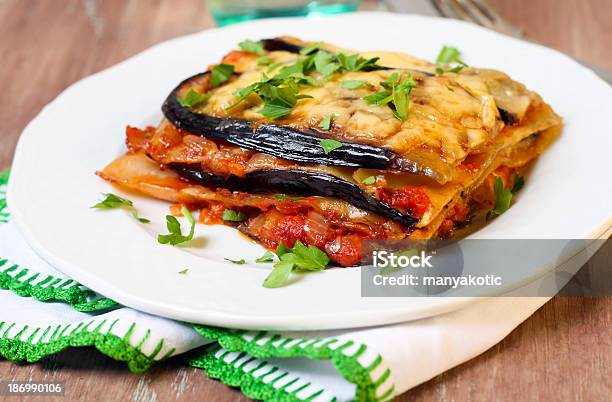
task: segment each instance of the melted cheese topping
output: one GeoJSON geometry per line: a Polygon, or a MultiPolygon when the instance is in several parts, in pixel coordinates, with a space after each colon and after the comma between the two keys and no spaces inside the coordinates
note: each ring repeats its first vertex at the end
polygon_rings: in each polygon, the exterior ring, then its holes
{"type": "MultiPolygon", "coordinates": [[[[212,95],[208,102],[198,108],[197,112],[220,117],[231,117],[318,131],[324,136],[348,142],[364,143],[379,146],[393,151],[409,163],[443,183],[452,180],[456,173],[455,169],[470,153],[495,152],[499,146],[497,138],[504,127],[499,115],[498,106],[521,121],[530,108],[542,104],[541,98],[501,72],[466,68],[458,74],[448,73],[441,76],[429,76],[420,72],[434,72],[435,65],[406,54],[391,52],[363,52],[362,57],[380,57],[379,64],[399,69],[335,74],[320,86],[301,86],[300,93],[313,97],[299,100],[289,117],[269,122],[259,112],[263,104],[259,97],[253,94],[237,107],[225,110],[237,100],[234,93],[239,89],[261,80],[264,75],[272,76],[284,66],[294,63],[300,56],[280,50],[267,53],[275,67],[257,65],[257,56],[241,52],[233,52],[223,61],[234,63],[239,76],[211,91],[212,95]],[[381,90],[380,83],[394,73],[412,74],[418,86],[410,94],[410,109],[407,121],[399,121],[387,105],[369,105],[362,98],[381,90]],[[360,80],[370,83],[373,88],[345,89],[341,83],[346,80],[360,80]],[[330,115],[334,116],[332,130],[322,133],[318,126],[322,119],[330,115]]],[[[524,127],[525,135],[547,128],[540,125],[536,128],[524,127]]],[[[550,111],[557,118],[547,120],[548,127],[560,123],[560,119],[550,111]]],[[[326,50],[335,51],[339,49],[327,44],[326,50]]]]}

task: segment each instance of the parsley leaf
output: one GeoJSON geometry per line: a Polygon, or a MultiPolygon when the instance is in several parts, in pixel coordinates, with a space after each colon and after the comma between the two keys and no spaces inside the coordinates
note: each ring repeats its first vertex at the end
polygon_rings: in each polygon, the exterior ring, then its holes
{"type": "Polygon", "coordinates": [[[365,88],[370,88],[373,86],[369,82],[360,80],[346,80],[341,83],[342,88],[349,89],[357,89],[367,87],[365,88]]]}
{"type": "Polygon", "coordinates": [[[188,269],[184,269],[180,271],[177,273],[184,275],[186,275],[188,273],[188,269]]]}
{"type": "Polygon", "coordinates": [[[268,288],[276,288],[285,286],[289,282],[289,277],[294,268],[294,264],[290,262],[284,261],[278,261],[274,266],[274,268],[266,278],[263,283],[263,287],[268,288]]]}
{"type": "Polygon", "coordinates": [[[324,269],[330,261],[326,253],[314,246],[305,246],[301,241],[297,240],[291,250],[291,253],[285,253],[281,258],[282,261],[292,260],[292,261],[298,268],[306,270],[317,271],[324,269]],[[289,257],[292,255],[296,257],[289,257]]]}
{"type": "Polygon", "coordinates": [[[436,62],[438,64],[449,64],[458,60],[461,55],[460,51],[457,48],[449,46],[443,46],[443,47],[437,57],[436,62]]]}
{"type": "Polygon", "coordinates": [[[229,209],[225,209],[223,213],[222,219],[225,221],[229,221],[238,222],[243,221],[247,218],[246,214],[242,212],[229,209]]]}
{"type": "MultiPolygon", "coordinates": [[[[456,47],[444,46],[440,52],[436,60],[436,64],[450,65],[455,62],[455,66],[451,67],[449,70],[445,70],[454,73],[458,73],[465,67],[469,66],[460,59],[461,55],[460,51],[456,47]]],[[[442,75],[445,71],[442,67],[436,67],[436,75],[442,75]]]]}
{"type": "Polygon", "coordinates": [[[369,176],[362,180],[362,183],[367,185],[371,185],[375,183],[376,181],[376,177],[374,176],[369,176]]]}
{"type": "Polygon", "coordinates": [[[233,260],[228,258],[224,258],[224,260],[226,260],[233,263],[233,264],[242,265],[246,263],[247,262],[243,259],[237,260],[233,260]]]}
{"type": "Polygon", "coordinates": [[[275,251],[275,252],[279,258],[284,254],[288,252],[289,252],[289,250],[285,245],[283,241],[281,240],[278,245],[275,251]]]}
{"type": "Polygon", "coordinates": [[[211,94],[207,93],[208,94],[202,94],[198,92],[192,88],[190,88],[184,97],[178,99],[179,104],[184,107],[190,108],[200,104],[210,98],[211,94]]]}
{"type": "Polygon", "coordinates": [[[319,271],[324,269],[330,261],[328,256],[321,250],[314,246],[305,246],[302,242],[297,240],[292,249],[288,249],[281,240],[276,251],[276,253],[280,260],[274,266],[273,270],[264,281],[263,286],[267,288],[275,288],[284,286],[288,283],[291,272],[295,269],[310,271],[319,271]]]}
{"type": "Polygon", "coordinates": [[[321,47],[322,43],[323,42],[314,42],[308,46],[301,49],[299,53],[302,55],[308,55],[315,52],[316,51],[321,47]]]}
{"type": "Polygon", "coordinates": [[[266,263],[273,262],[274,258],[274,254],[269,251],[266,251],[262,256],[256,259],[256,262],[259,263],[266,263]]]}
{"type": "Polygon", "coordinates": [[[209,83],[210,88],[214,88],[225,82],[229,80],[234,71],[234,65],[230,64],[219,64],[212,68],[211,72],[210,85],[209,83]]]}
{"type": "Polygon", "coordinates": [[[107,198],[102,201],[92,206],[92,208],[105,209],[112,209],[119,208],[125,206],[133,207],[133,203],[132,201],[121,197],[111,193],[102,194],[107,198]]]}
{"type": "Polygon", "coordinates": [[[271,65],[273,61],[273,58],[269,56],[263,56],[258,59],[257,58],[256,65],[258,66],[271,65]]]}
{"type": "Polygon", "coordinates": [[[248,40],[248,39],[239,43],[239,47],[244,51],[255,54],[264,56],[265,52],[263,45],[261,41],[256,41],[248,40]]]}
{"type": "Polygon", "coordinates": [[[494,188],[494,198],[495,196],[494,207],[487,214],[486,218],[489,219],[492,217],[501,215],[509,209],[512,198],[512,193],[509,189],[504,187],[503,181],[498,175],[495,179],[494,188]]]}
{"type": "Polygon", "coordinates": [[[403,79],[401,79],[400,75],[394,72],[384,81],[380,82],[380,84],[385,90],[374,93],[363,98],[368,104],[373,104],[382,105],[389,104],[393,111],[394,116],[400,120],[404,121],[408,118],[409,102],[409,98],[412,90],[417,86],[411,74],[410,74],[403,79]]]}
{"type": "Polygon", "coordinates": [[[524,179],[523,175],[522,177],[518,172],[515,172],[513,176],[513,186],[511,192],[515,193],[519,191],[523,188],[525,183],[524,179]]]}
{"type": "Polygon", "coordinates": [[[395,107],[394,114],[398,119],[404,121],[408,118],[409,100],[410,94],[412,90],[416,85],[410,73],[407,78],[402,81],[398,84],[393,86],[392,93],[393,103],[395,107]]]}
{"type": "Polygon", "coordinates": [[[326,115],[321,121],[319,125],[319,127],[323,130],[328,131],[330,130],[333,117],[333,115],[326,115]]]}
{"type": "Polygon", "coordinates": [[[131,213],[134,218],[135,219],[142,223],[150,223],[149,219],[139,217],[136,209],[133,205],[133,201],[123,198],[111,193],[104,193],[105,199],[102,201],[92,206],[92,208],[101,209],[114,209],[126,207],[131,213]]]}
{"type": "Polygon", "coordinates": [[[320,140],[320,145],[323,149],[325,154],[328,154],[334,150],[338,148],[342,147],[342,143],[336,140],[328,139],[324,139],[320,140]]]}
{"type": "Polygon", "coordinates": [[[381,67],[376,64],[380,57],[375,57],[368,59],[363,58],[357,54],[348,55],[343,53],[338,53],[336,56],[341,67],[347,71],[351,71],[352,72],[367,69],[377,68],[381,67]]]}
{"type": "Polygon", "coordinates": [[[166,215],[167,228],[170,233],[163,235],[162,234],[158,235],[158,242],[162,244],[168,244],[175,245],[183,243],[192,240],[194,235],[195,229],[195,221],[189,210],[184,207],[181,210],[183,214],[188,220],[191,226],[189,234],[186,236],[182,235],[181,227],[180,223],[177,218],[171,215],[166,215]]]}
{"type": "Polygon", "coordinates": [[[330,53],[323,51],[318,51],[314,57],[314,64],[316,69],[324,78],[328,78],[334,73],[340,69],[341,65],[334,60],[334,56],[330,53]]]}
{"type": "Polygon", "coordinates": [[[263,108],[258,111],[265,117],[274,120],[279,119],[287,116],[291,114],[293,107],[289,106],[278,105],[270,103],[266,103],[263,108]]]}
{"type": "Polygon", "coordinates": [[[374,104],[383,105],[388,103],[392,100],[392,96],[386,91],[381,91],[364,97],[363,99],[369,104],[374,104]]]}

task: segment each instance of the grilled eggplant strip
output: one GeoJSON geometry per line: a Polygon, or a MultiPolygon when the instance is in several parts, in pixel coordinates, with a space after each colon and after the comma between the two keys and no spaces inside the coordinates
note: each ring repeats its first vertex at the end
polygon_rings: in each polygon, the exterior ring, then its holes
{"type": "Polygon", "coordinates": [[[268,124],[255,125],[253,121],[230,118],[221,118],[195,113],[181,105],[178,100],[178,94],[181,88],[209,73],[205,72],[193,76],[185,80],[170,93],[162,106],[162,110],[166,118],[177,127],[197,135],[212,139],[223,140],[246,149],[253,150],[284,159],[305,163],[313,163],[337,166],[360,167],[375,169],[387,169],[397,165],[394,161],[397,157],[393,152],[380,148],[364,144],[342,142],[342,146],[326,154],[320,144],[322,137],[287,127],[268,124]]]}
{"type": "Polygon", "coordinates": [[[261,41],[263,46],[265,50],[270,51],[285,51],[290,53],[294,53],[298,54],[302,50],[304,49],[304,46],[294,44],[280,38],[270,38],[268,39],[262,39],[261,41]]]}
{"type": "Polygon", "coordinates": [[[405,214],[370,196],[363,193],[359,186],[331,175],[312,172],[272,169],[268,169],[249,172],[243,177],[233,175],[225,176],[218,175],[202,170],[199,165],[179,164],[171,164],[170,168],[175,171],[182,177],[188,180],[210,186],[215,186],[255,194],[265,194],[276,193],[306,196],[317,196],[339,198],[357,207],[374,213],[397,222],[409,229],[414,227],[418,223],[419,219],[413,216],[405,214]]]}

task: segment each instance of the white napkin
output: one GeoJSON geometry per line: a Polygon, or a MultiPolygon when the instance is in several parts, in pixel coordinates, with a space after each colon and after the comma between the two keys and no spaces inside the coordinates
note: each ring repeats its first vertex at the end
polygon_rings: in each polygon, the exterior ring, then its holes
{"type": "Polygon", "coordinates": [[[112,302],[76,284],[39,258],[27,245],[13,223],[0,224],[0,289],[0,316],[0,354],[9,359],[33,361],[71,346],[91,346],[116,359],[125,361],[133,371],[143,371],[155,362],[205,345],[189,363],[204,369],[209,376],[238,387],[249,397],[271,401],[288,399],[320,401],[368,400],[389,399],[483,352],[498,342],[546,302],[548,298],[511,297],[484,299],[459,311],[416,321],[388,326],[348,330],[276,333],[213,328],[185,324],[118,306],[108,309],[112,302]],[[43,303],[35,298],[49,300],[43,303]]]}

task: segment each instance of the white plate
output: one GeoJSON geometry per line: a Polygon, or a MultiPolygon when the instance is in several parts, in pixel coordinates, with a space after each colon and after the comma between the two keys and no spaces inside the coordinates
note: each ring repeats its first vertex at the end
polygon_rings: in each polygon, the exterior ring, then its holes
{"type": "MultiPolygon", "coordinates": [[[[303,18],[262,20],[204,32],[168,41],[73,85],[47,106],[25,129],[17,148],[8,195],[13,217],[32,246],[54,266],[89,287],[128,306],[159,315],[199,323],[243,328],[320,329],[374,325],[413,319],[457,309],[473,299],[425,298],[391,298],[369,299],[360,297],[360,276],[357,269],[335,269],[305,276],[289,287],[268,290],[260,286],[271,267],[249,263],[241,266],[224,262],[223,257],[253,261],[263,250],[228,227],[198,226],[198,247],[182,248],[158,245],[155,234],[163,233],[168,204],[131,194],[142,215],[154,219],[151,225],[140,225],[122,211],[97,211],[89,208],[103,192],[120,192],[93,175],[123,151],[125,125],[155,124],[161,116],[159,111],[162,100],[179,81],[215,62],[245,38],[263,38],[287,34],[311,40],[324,40],[350,49],[402,51],[432,60],[444,43],[459,47],[470,64],[500,69],[540,93],[567,122],[561,138],[540,158],[515,206],[476,235],[488,238],[584,238],[599,236],[610,225],[612,198],[612,181],[609,176],[612,145],[612,89],[589,71],[561,53],[452,20],[379,13],[361,13],[317,20],[303,18]],[[177,274],[186,267],[189,275],[177,274]]],[[[533,279],[547,269],[543,267],[522,279],[533,279]]]]}

